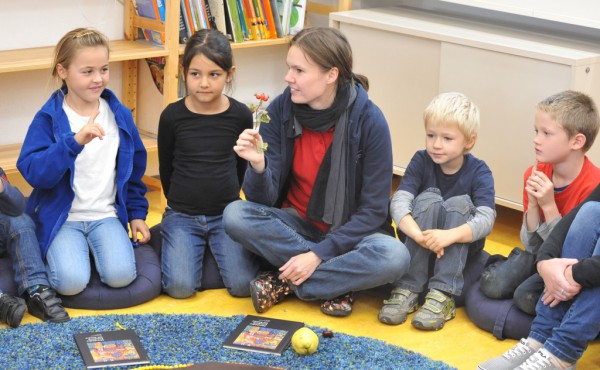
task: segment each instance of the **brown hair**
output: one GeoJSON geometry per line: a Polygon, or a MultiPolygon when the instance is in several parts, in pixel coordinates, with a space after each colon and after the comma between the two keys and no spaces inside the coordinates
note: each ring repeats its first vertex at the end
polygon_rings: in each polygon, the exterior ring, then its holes
{"type": "Polygon", "coordinates": [[[107,54],[110,52],[108,40],[106,36],[98,31],[88,28],[77,28],[64,35],[55,47],[52,75],[64,88],[65,82],[58,76],[57,65],[60,64],[63,68],[68,69],[77,51],[86,47],[94,47],[101,46],[106,48],[107,54]]]}
{"type": "Polygon", "coordinates": [[[559,124],[564,128],[570,138],[581,132],[587,139],[582,149],[584,153],[590,149],[597,135],[600,125],[600,120],[597,108],[593,100],[586,94],[571,90],[567,90],[551,96],[538,103],[537,108],[541,111],[545,112],[559,124]]]}
{"type": "Polygon", "coordinates": [[[290,46],[298,46],[308,58],[318,65],[325,71],[335,67],[339,71],[337,83],[338,88],[348,83],[353,79],[358,81],[367,91],[369,87],[368,80],[366,76],[354,74],[352,70],[353,64],[353,57],[351,47],[346,37],[337,29],[326,27],[315,27],[311,28],[306,28],[297,33],[290,42],[290,46]]]}

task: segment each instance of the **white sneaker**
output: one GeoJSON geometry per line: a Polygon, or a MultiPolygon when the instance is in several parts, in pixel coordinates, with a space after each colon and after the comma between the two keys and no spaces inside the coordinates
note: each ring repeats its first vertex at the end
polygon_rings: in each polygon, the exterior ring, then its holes
{"type": "Polygon", "coordinates": [[[528,346],[527,340],[523,338],[514,346],[500,356],[487,361],[478,366],[478,370],[512,370],[523,363],[531,356],[534,354],[534,350],[528,346]]]}
{"type": "MultiPolygon", "coordinates": [[[[532,355],[524,362],[518,367],[514,370],[539,370],[543,369],[554,370],[562,370],[561,368],[555,365],[552,361],[553,355],[544,348],[542,348],[536,352],[532,355]]],[[[564,370],[575,370],[575,364],[574,364],[564,370]]]]}

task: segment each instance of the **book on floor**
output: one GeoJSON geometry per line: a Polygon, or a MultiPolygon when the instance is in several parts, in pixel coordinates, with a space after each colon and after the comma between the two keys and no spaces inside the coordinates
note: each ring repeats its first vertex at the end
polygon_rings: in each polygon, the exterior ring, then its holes
{"type": "Polygon", "coordinates": [[[223,343],[223,347],[228,348],[263,353],[267,353],[281,355],[288,346],[295,331],[304,326],[303,322],[292,321],[259,316],[247,315],[237,327],[230,334],[223,343]]]}
{"type": "Polygon", "coordinates": [[[77,333],[73,335],[87,369],[94,369],[112,366],[119,366],[132,365],[149,364],[150,360],[137,335],[133,330],[127,329],[128,330],[105,331],[99,332],[77,333]]]}

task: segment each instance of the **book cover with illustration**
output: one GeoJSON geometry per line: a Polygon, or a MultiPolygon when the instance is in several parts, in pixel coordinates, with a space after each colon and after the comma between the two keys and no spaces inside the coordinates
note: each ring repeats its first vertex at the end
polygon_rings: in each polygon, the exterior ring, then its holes
{"type": "Polygon", "coordinates": [[[150,360],[137,335],[132,329],[123,330],[81,333],[77,333],[73,335],[87,369],[94,369],[112,366],[119,366],[132,365],[149,364],[150,360]]]}
{"type": "Polygon", "coordinates": [[[290,18],[289,23],[289,34],[294,35],[301,31],[304,27],[305,19],[306,12],[307,0],[293,0],[291,6],[290,18]]]}
{"type": "Polygon", "coordinates": [[[301,322],[249,315],[248,314],[230,334],[223,343],[223,347],[233,349],[281,355],[291,342],[291,338],[294,332],[305,325],[301,322]]]}

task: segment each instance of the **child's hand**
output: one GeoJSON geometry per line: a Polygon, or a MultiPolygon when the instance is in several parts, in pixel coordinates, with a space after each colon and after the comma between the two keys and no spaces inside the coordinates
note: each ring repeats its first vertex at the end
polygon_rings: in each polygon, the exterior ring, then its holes
{"type": "Polygon", "coordinates": [[[144,220],[140,219],[135,219],[130,222],[131,233],[133,241],[137,241],[141,244],[146,244],[150,239],[151,235],[148,227],[144,220]],[[138,239],[138,233],[142,234],[142,239],[138,239]]]}
{"type": "Polygon", "coordinates": [[[456,242],[456,237],[451,230],[431,229],[423,232],[426,247],[437,255],[437,258],[441,258],[444,254],[444,248],[445,248],[456,242]]]}
{"type": "Polygon", "coordinates": [[[532,197],[536,203],[542,208],[555,202],[554,197],[554,186],[552,182],[543,172],[535,170],[535,167],[527,181],[526,182],[525,189],[531,202],[532,197]]]}
{"type": "Polygon", "coordinates": [[[258,131],[251,129],[245,129],[240,135],[233,148],[237,155],[250,162],[251,165],[256,171],[260,172],[264,171],[265,165],[264,152],[261,150],[256,150],[262,141],[262,139],[258,131]]]}
{"type": "Polygon", "coordinates": [[[92,141],[96,137],[102,140],[105,134],[104,129],[98,124],[94,122],[99,113],[99,110],[95,110],[97,111],[89,118],[88,123],[84,126],[75,134],[74,138],[79,144],[83,146],[92,141]]]}

